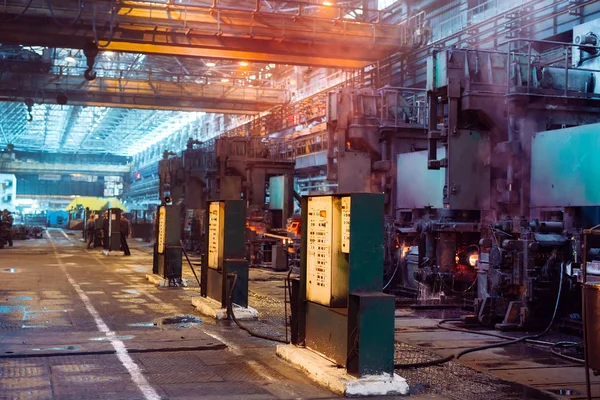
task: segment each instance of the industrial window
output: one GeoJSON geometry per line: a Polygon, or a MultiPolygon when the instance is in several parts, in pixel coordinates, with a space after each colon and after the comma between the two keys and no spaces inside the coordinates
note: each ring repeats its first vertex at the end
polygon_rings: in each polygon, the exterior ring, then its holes
{"type": "Polygon", "coordinates": [[[398,1],[399,0],[378,0],[378,9],[381,10],[382,10],[392,5],[398,1]]]}

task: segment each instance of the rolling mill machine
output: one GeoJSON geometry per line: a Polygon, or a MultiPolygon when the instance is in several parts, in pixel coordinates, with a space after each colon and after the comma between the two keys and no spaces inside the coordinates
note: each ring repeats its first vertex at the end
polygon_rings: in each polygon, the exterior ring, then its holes
{"type": "Polygon", "coordinates": [[[397,285],[422,297],[473,293],[475,317],[481,323],[504,330],[547,324],[560,294],[568,299],[565,313],[579,311],[577,296],[581,262],[581,229],[597,224],[600,199],[595,192],[595,168],[587,160],[597,151],[600,98],[596,82],[600,69],[595,56],[598,51],[595,40],[598,23],[594,22],[574,28],[574,44],[519,39],[509,42],[508,52],[456,49],[437,52],[428,60],[427,99],[429,118],[427,126],[427,150],[397,154],[395,198],[396,243],[397,285]]]}
{"type": "MultiPolygon", "coordinates": [[[[293,212],[294,189],[304,195],[356,192],[384,193],[384,278],[389,291],[414,298],[439,300],[446,297],[469,301],[478,322],[504,329],[522,328],[546,323],[560,291],[572,309],[577,311],[582,259],[581,230],[599,223],[600,196],[595,192],[595,168],[591,163],[598,145],[596,122],[600,123],[599,49],[600,22],[594,21],[575,27],[573,43],[520,39],[508,40],[505,51],[454,49],[433,52],[427,63],[427,84],[425,89],[389,87],[374,89],[341,88],[328,92],[325,122],[306,127],[284,142],[269,136],[220,137],[205,154],[211,162],[200,162],[197,171],[187,166],[192,152],[201,152],[206,143],[189,145],[174,176],[183,183],[193,170],[201,176],[202,194],[193,198],[245,199],[250,242],[259,243],[246,255],[252,264],[260,241],[251,238],[264,232],[278,240],[286,236],[282,229],[293,212]]],[[[600,252],[590,249],[588,261],[599,257],[600,252]]]]}
{"type": "MultiPolygon", "coordinates": [[[[595,185],[595,167],[587,162],[595,159],[600,106],[600,92],[597,84],[600,24],[595,21],[574,28],[574,43],[519,39],[509,40],[506,51],[451,49],[435,52],[427,61],[427,90],[386,87],[377,90],[340,89],[329,94],[325,143],[316,152],[296,156],[296,181],[302,181],[312,167],[311,176],[322,176],[324,184],[311,186],[307,193],[337,193],[349,190],[385,193],[385,262],[389,288],[395,292],[420,299],[467,298],[474,309],[477,322],[503,329],[516,329],[546,324],[558,299],[559,288],[563,298],[562,315],[578,313],[581,255],[581,231],[600,222],[595,185]]],[[[587,255],[597,257],[594,249],[587,255]]]]}
{"type": "Polygon", "coordinates": [[[293,161],[283,158],[281,149],[277,140],[260,137],[224,137],[202,143],[191,139],[181,156],[166,151],[159,165],[159,193],[162,203],[157,220],[157,235],[167,235],[160,242],[170,243],[169,247],[176,253],[164,258],[158,250],[160,236],[156,236],[154,273],[168,279],[181,277],[181,246],[187,252],[205,254],[207,202],[213,200],[227,201],[242,200],[246,209],[246,256],[252,263],[265,263],[279,269],[287,269],[287,256],[282,245],[288,242],[286,231],[287,220],[292,216],[294,196],[293,187],[293,161]],[[160,218],[162,208],[164,217],[160,218]],[[174,218],[178,222],[169,222],[174,218]]]}

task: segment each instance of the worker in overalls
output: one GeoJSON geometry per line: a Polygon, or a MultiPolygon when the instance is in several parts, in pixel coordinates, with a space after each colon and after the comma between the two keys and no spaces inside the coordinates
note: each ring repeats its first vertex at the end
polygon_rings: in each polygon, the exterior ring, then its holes
{"type": "Polygon", "coordinates": [[[89,218],[86,225],[86,226],[87,248],[90,249],[94,243],[95,239],[96,228],[95,225],[95,215],[92,213],[89,218]]]}
{"type": "Polygon", "coordinates": [[[126,239],[129,235],[130,231],[129,225],[129,221],[127,220],[123,214],[121,214],[119,227],[121,244],[121,248],[124,252],[125,257],[126,256],[130,256],[131,255],[129,247],[126,239]]]}
{"type": "Polygon", "coordinates": [[[103,243],[103,247],[105,250],[109,250],[110,246],[109,227],[109,212],[107,209],[105,212],[104,218],[102,222],[103,243]]]}
{"type": "Polygon", "coordinates": [[[3,209],[1,222],[2,226],[2,232],[4,240],[8,243],[9,247],[13,247],[12,231],[13,221],[13,217],[7,209],[3,209]]]}

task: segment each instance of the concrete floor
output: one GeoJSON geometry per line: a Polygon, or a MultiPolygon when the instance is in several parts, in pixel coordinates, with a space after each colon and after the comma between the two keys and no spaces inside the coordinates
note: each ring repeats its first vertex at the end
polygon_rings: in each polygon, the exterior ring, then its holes
{"type": "MultiPolygon", "coordinates": [[[[151,271],[151,248],[139,242],[132,242],[132,257],[123,257],[120,253],[103,256],[98,249],[87,251],[78,234],[52,229],[43,239],[14,242],[16,247],[0,251],[0,399],[330,399],[338,397],[307,379],[304,375],[275,356],[275,343],[253,338],[227,321],[216,322],[196,314],[191,305],[191,298],[200,294],[196,282],[183,289],[158,289],[146,282],[145,275],[151,271]]],[[[533,399],[556,398],[551,390],[572,389],[576,395],[569,398],[582,398],[583,368],[563,361],[543,350],[523,346],[477,353],[443,366],[398,372],[409,380],[414,399],[533,399]]],[[[495,340],[467,333],[443,331],[437,328],[437,319],[423,318],[409,310],[401,310],[396,320],[397,358],[420,360],[495,340]]],[[[283,315],[283,273],[252,269],[250,304],[261,312],[260,321],[253,323],[251,328],[284,338],[283,315]]],[[[194,279],[188,267],[184,265],[184,278],[194,279]]]]}
{"type": "MultiPolygon", "coordinates": [[[[315,384],[275,355],[275,344],[251,337],[228,322],[216,322],[195,314],[189,299],[198,294],[198,286],[181,289],[157,289],[146,281],[145,274],[151,272],[151,255],[138,243],[132,243],[132,257],[123,257],[120,253],[102,257],[100,250],[87,250],[77,234],[51,229],[48,236],[38,240],[17,241],[14,248],[0,250],[0,399],[245,399],[328,399],[337,397],[315,384]]],[[[424,396],[423,399],[446,399],[441,396],[424,396]]],[[[269,302],[277,305],[279,300],[269,302]]]]}

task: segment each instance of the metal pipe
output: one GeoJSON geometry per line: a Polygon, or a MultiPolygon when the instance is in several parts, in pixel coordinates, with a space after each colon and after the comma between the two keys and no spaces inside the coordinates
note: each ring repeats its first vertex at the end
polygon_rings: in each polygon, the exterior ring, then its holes
{"type": "Polygon", "coordinates": [[[582,275],[583,278],[581,292],[582,290],[582,316],[584,320],[583,327],[584,351],[584,355],[585,371],[587,399],[590,400],[592,399],[591,394],[591,385],[589,373],[588,339],[587,326],[585,319],[586,317],[586,304],[585,287],[587,280],[587,242],[588,232],[584,230],[583,237],[584,235],[583,252],[582,275]]]}
{"type": "MultiPolygon", "coordinates": [[[[388,157],[387,146],[388,142],[384,140],[380,143],[381,153],[381,157],[382,161],[385,161],[389,159],[388,157]]],[[[381,190],[381,192],[385,192],[386,185],[387,181],[387,172],[383,173],[382,173],[380,180],[381,190]]],[[[393,204],[392,207],[394,207],[393,204]]]]}
{"type": "Polygon", "coordinates": [[[529,93],[531,88],[531,81],[533,77],[531,65],[531,50],[532,52],[531,42],[529,42],[528,45],[528,53],[527,57],[528,57],[527,61],[528,65],[527,71],[528,75],[527,80],[527,93],[529,93]]]}
{"type": "Polygon", "coordinates": [[[563,222],[555,221],[537,221],[537,220],[530,222],[530,228],[536,228],[541,232],[561,232],[564,230],[564,226],[563,222]]]}
{"type": "Polygon", "coordinates": [[[293,197],[301,204],[302,200],[302,196],[296,191],[294,189],[293,193],[293,197]]]}
{"type": "Polygon", "coordinates": [[[564,95],[567,96],[569,79],[569,64],[568,66],[569,53],[570,47],[566,47],[565,50],[565,69],[564,67],[565,75],[565,82],[564,95]]]}
{"type": "MultiPolygon", "coordinates": [[[[513,189],[514,177],[514,173],[515,155],[510,151],[508,159],[507,169],[506,174],[507,185],[509,196],[509,200],[513,189]]],[[[516,133],[514,128],[515,124],[515,115],[509,115],[508,122],[508,142],[509,146],[518,139],[515,134],[516,133]]]]}

